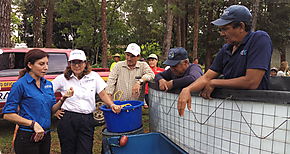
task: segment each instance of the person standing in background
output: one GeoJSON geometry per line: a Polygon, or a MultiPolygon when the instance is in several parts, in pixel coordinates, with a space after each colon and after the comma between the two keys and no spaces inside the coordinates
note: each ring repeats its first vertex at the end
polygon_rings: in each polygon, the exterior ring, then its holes
{"type": "Polygon", "coordinates": [[[120,61],[120,54],[117,53],[113,55],[113,60],[115,61],[111,64],[110,69],[111,72],[116,63],[120,61]]]}
{"type": "Polygon", "coordinates": [[[289,66],[287,61],[282,61],[278,72],[277,71],[277,76],[289,76],[289,66]]]}
{"type": "Polygon", "coordinates": [[[199,62],[198,58],[194,58],[193,63],[194,64],[199,64],[199,62]]]}
{"type": "Polygon", "coordinates": [[[272,67],[270,71],[270,76],[273,76],[271,77],[276,76],[277,76],[278,69],[276,67],[272,67]]]}
{"type": "MultiPolygon", "coordinates": [[[[158,56],[155,54],[150,54],[147,59],[147,61],[150,67],[154,73],[155,75],[159,73],[164,71],[164,69],[157,66],[158,64],[158,56]]],[[[145,103],[144,108],[148,108],[149,103],[149,99],[148,95],[149,91],[148,83],[146,83],[145,88],[145,103]]]]}

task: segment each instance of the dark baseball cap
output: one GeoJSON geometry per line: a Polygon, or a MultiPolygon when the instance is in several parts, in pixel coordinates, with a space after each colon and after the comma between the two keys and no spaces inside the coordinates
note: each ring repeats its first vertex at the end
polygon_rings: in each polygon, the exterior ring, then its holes
{"type": "Polygon", "coordinates": [[[217,26],[221,26],[226,25],[230,23],[235,21],[236,22],[244,22],[248,23],[251,22],[252,16],[248,8],[242,5],[233,5],[224,10],[224,11],[220,18],[216,20],[211,22],[213,24],[217,26]]]}
{"type": "Polygon", "coordinates": [[[179,62],[180,64],[180,61],[188,58],[188,54],[186,50],[184,48],[180,47],[176,48],[173,48],[169,50],[168,54],[168,58],[163,64],[170,66],[176,66],[179,62]]]}

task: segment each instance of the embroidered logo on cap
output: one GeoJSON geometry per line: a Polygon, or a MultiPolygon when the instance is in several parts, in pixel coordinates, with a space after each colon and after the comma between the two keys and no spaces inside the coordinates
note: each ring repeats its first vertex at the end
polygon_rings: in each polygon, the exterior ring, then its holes
{"type": "Polygon", "coordinates": [[[168,56],[169,60],[170,59],[174,58],[174,52],[170,52],[168,56]]]}
{"type": "Polygon", "coordinates": [[[81,53],[74,52],[74,53],[71,54],[73,55],[81,55],[81,53]]]}
{"type": "Polygon", "coordinates": [[[223,14],[221,15],[224,16],[228,16],[229,12],[228,10],[224,10],[223,14]]]}

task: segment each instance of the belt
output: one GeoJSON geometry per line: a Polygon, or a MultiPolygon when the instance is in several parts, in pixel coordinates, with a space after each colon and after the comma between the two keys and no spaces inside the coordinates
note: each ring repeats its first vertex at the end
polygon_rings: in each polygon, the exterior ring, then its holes
{"type": "MultiPolygon", "coordinates": [[[[19,131],[26,132],[34,133],[34,130],[31,129],[19,128],[19,131]]],[[[49,129],[44,129],[45,133],[48,133],[52,131],[49,129]]]]}

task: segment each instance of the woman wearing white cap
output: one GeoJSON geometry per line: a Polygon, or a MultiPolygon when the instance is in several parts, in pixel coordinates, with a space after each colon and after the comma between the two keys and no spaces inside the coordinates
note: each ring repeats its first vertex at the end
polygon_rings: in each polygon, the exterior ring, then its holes
{"type": "Polygon", "coordinates": [[[62,92],[72,87],[74,90],[74,95],[71,97],[65,100],[61,108],[62,109],[57,116],[60,119],[58,125],[58,129],[57,129],[61,147],[61,154],[74,154],[78,153],[87,154],[91,154],[92,152],[94,132],[94,121],[92,112],[96,110],[95,99],[95,94],[98,93],[101,99],[108,105],[112,108],[113,112],[117,113],[120,112],[121,108],[120,106],[114,104],[104,90],[107,85],[97,72],[92,72],[89,64],[86,60],[85,53],[81,50],[73,50],[70,54],[69,60],[69,64],[64,73],[55,78],[52,82],[54,91],[58,90],[62,92]]]}

